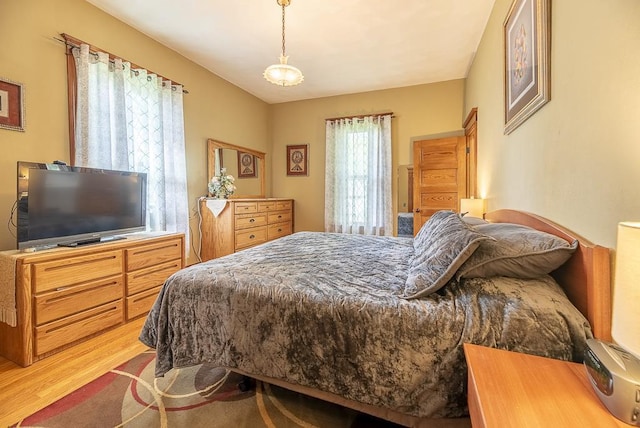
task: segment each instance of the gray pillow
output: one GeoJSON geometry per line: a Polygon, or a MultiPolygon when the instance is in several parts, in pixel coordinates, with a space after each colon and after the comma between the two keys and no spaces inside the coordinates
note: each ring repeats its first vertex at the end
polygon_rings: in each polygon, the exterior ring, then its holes
{"type": "Polygon", "coordinates": [[[524,226],[510,223],[490,223],[474,226],[474,229],[496,239],[489,241],[483,241],[473,255],[466,260],[456,274],[456,279],[502,276],[527,279],[536,278],[554,271],[568,260],[578,247],[578,240],[570,244],[562,238],[524,226]]]}
{"type": "Polygon", "coordinates": [[[481,218],[471,216],[467,215],[463,215],[462,217],[461,215],[462,220],[467,224],[471,226],[476,226],[482,224],[488,224],[489,222],[481,218]]]}
{"type": "Polygon", "coordinates": [[[481,241],[492,239],[466,225],[457,214],[452,211],[438,211],[425,223],[414,239],[414,255],[409,268],[408,277],[405,284],[403,297],[408,299],[422,297],[438,290],[450,280],[461,265],[476,249],[481,241]]]}

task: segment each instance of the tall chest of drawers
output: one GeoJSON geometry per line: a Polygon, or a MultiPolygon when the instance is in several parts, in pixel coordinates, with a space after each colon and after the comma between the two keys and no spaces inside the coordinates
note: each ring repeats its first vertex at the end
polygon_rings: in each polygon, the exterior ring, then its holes
{"type": "Polygon", "coordinates": [[[34,362],[96,335],[110,328],[126,323],[147,313],[153,304],[164,281],[173,273],[184,267],[184,234],[151,233],[112,242],[71,249],[61,248],[32,253],[21,254],[15,257],[15,289],[18,325],[14,327],[0,322],[0,355],[26,367],[34,362]]]}
{"type": "Polygon", "coordinates": [[[236,199],[228,200],[222,210],[217,216],[208,208],[206,199],[200,201],[200,213],[202,218],[201,233],[201,257],[203,261],[227,255],[293,233],[294,203],[293,199],[268,198],[270,199],[236,199]]]}

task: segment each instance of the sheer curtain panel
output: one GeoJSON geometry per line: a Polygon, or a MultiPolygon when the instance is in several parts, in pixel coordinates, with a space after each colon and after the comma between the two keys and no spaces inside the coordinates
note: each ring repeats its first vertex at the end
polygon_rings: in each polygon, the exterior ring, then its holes
{"type": "Polygon", "coordinates": [[[393,235],[392,198],[391,176],[392,172],[391,157],[391,125],[392,115],[370,116],[362,118],[345,118],[326,121],[325,223],[325,231],[342,233],[389,236],[393,235]]]}
{"type": "Polygon", "coordinates": [[[109,55],[103,52],[90,52],[88,44],[81,44],[79,48],[72,49],[77,75],[75,128],[74,165],[127,171],[146,172],[148,177],[148,187],[147,228],[152,231],[161,230],[184,233],[188,239],[188,211],[182,87],[174,85],[158,76],[141,69],[131,70],[131,64],[120,59],[110,60],[109,55]]]}

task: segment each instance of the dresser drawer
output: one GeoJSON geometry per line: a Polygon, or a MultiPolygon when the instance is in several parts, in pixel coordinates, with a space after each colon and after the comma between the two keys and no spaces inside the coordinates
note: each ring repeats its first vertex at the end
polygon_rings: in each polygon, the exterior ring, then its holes
{"type": "Polygon", "coordinates": [[[265,212],[272,211],[276,209],[276,202],[274,201],[267,201],[263,202],[259,202],[258,205],[258,211],[261,212],[265,212]]]}
{"type": "Polygon", "coordinates": [[[36,295],[34,299],[35,305],[34,311],[35,317],[35,324],[39,325],[74,314],[93,307],[123,298],[123,275],[119,275],[105,279],[82,284],[77,286],[63,287],[57,290],[36,295]]]}
{"type": "Polygon", "coordinates": [[[106,304],[35,328],[35,354],[40,355],[45,353],[116,325],[123,324],[123,306],[122,299],[118,301],[106,304]]]}
{"type": "Polygon", "coordinates": [[[181,260],[174,260],[172,261],[127,273],[126,276],[126,295],[128,296],[156,287],[163,285],[167,278],[177,271],[181,269],[181,260]]]}
{"type": "Polygon", "coordinates": [[[282,222],[290,222],[292,217],[290,211],[281,211],[277,212],[269,213],[268,218],[268,223],[270,224],[282,222]]]}
{"type": "Polygon", "coordinates": [[[245,248],[259,244],[267,241],[267,227],[258,227],[256,228],[248,229],[235,232],[235,246],[236,250],[245,248]]]}
{"type": "Polygon", "coordinates": [[[292,233],[291,224],[290,222],[286,223],[274,224],[268,226],[268,230],[267,237],[268,235],[268,240],[272,240],[280,237],[288,235],[292,233]]]}
{"type": "Polygon", "coordinates": [[[234,209],[235,214],[254,213],[258,212],[258,203],[256,202],[237,202],[233,205],[235,206],[235,211],[234,209]]]}
{"type": "Polygon", "coordinates": [[[287,210],[291,211],[292,209],[292,201],[290,200],[286,200],[288,201],[276,201],[275,204],[275,210],[287,210]]]}
{"type": "Polygon", "coordinates": [[[102,252],[83,256],[70,257],[66,259],[61,259],[45,262],[34,263],[32,266],[32,281],[34,294],[35,293],[51,290],[64,286],[72,285],[120,274],[123,267],[123,258],[120,250],[102,252]]]}
{"type": "Polygon", "coordinates": [[[243,215],[236,215],[235,220],[235,230],[244,229],[251,227],[263,226],[267,224],[267,214],[254,214],[256,215],[248,214],[243,215]]]}
{"type": "Polygon", "coordinates": [[[138,247],[125,250],[126,258],[126,265],[127,271],[135,270],[159,264],[168,261],[182,259],[182,247],[180,239],[162,241],[154,244],[142,245],[138,247]]]}
{"type": "Polygon", "coordinates": [[[156,287],[126,298],[126,316],[127,320],[130,320],[144,314],[148,313],[156,299],[162,286],[156,287]]]}

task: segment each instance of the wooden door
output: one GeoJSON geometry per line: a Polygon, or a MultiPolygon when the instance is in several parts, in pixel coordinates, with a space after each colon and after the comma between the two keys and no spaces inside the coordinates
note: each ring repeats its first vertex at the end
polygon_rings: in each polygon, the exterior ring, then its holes
{"type": "Polygon", "coordinates": [[[407,203],[408,204],[407,211],[409,212],[413,212],[413,181],[414,183],[413,174],[413,167],[409,167],[407,168],[408,174],[408,193],[407,198],[408,196],[407,203]]]}
{"type": "Polygon", "coordinates": [[[467,149],[465,136],[456,136],[437,139],[413,141],[414,175],[413,195],[414,219],[414,235],[418,233],[422,225],[438,210],[459,210],[459,199],[467,197],[467,149]]]}
{"type": "Polygon", "coordinates": [[[468,158],[466,167],[467,169],[467,197],[479,198],[483,196],[478,194],[477,183],[477,108],[472,108],[464,123],[466,141],[468,158]]]}

